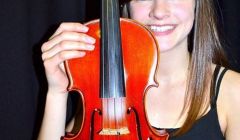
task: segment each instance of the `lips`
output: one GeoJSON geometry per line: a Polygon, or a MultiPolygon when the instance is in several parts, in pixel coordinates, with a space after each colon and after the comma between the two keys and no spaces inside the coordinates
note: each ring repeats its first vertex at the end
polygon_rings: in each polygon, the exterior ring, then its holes
{"type": "Polygon", "coordinates": [[[158,36],[163,35],[167,35],[173,32],[176,27],[176,25],[148,25],[149,28],[154,34],[158,36]]]}

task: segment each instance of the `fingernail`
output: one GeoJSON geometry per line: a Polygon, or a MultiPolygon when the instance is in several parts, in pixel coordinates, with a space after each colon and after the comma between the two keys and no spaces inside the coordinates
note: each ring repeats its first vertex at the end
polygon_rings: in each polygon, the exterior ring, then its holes
{"type": "Polygon", "coordinates": [[[87,41],[90,41],[88,42],[94,44],[96,40],[95,38],[89,37],[88,36],[87,41]]]}
{"type": "Polygon", "coordinates": [[[90,44],[89,44],[86,46],[90,49],[88,50],[93,50],[95,46],[90,44]]]}
{"type": "Polygon", "coordinates": [[[82,26],[83,28],[82,27],[83,32],[86,32],[90,29],[86,26],[82,26]]]}

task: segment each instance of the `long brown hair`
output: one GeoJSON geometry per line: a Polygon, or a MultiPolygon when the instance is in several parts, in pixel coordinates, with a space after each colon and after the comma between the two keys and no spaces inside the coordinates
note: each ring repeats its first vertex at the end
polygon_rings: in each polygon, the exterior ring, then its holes
{"type": "Polygon", "coordinates": [[[227,60],[224,54],[222,47],[218,30],[217,18],[216,9],[215,11],[213,0],[196,0],[195,19],[194,26],[190,35],[189,36],[189,44],[190,60],[187,89],[186,96],[185,105],[182,111],[185,111],[188,107],[188,114],[186,119],[183,125],[174,135],[180,135],[186,132],[193,126],[196,121],[206,113],[209,104],[209,100],[214,96],[214,92],[208,93],[209,89],[207,88],[211,84],[212,78],[212,70],[211,66],[213,62],[219,65],[227,66],[227,60]]]}
{"type": "MultiPolygon", "coordinates": [[[[218,30],[217,17],[215,6],[213,0],[196,0],[195,19],[193,28],[189,36],[189,46],[190,57],[189,68],[187,89],[185,99],[185,104],[183,108],[182,113],[186,111],[189,112],[182,127],[176,131],[175,136],[181,135],[187,132],[193,126],[196,121],[206,113],[208,107],[209,101],[214,95],[214,93],[208,94],[209,89],[205,87],[207,87],[211,84],[212,74],[212,70],[211,65],[213,63],[225,66],[227,65],[227,60],[223,52],[222,45],[220,39],[218,30]]],[[[126,4],[123,8],[123,16],[129,15],[128,11],[129,4],[126,4]]],[[[128,0],[121,0],[125,2],[128,0]]]]}

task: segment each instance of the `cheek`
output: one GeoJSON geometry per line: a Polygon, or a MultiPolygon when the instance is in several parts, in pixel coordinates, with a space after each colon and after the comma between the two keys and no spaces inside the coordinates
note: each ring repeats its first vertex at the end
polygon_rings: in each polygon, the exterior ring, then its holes
{"type": "Polygon", "coordinates": [[[186,19],[194,19],[195,11],[195,1],[191,1],[191,2],[189,1],[185,1],[187,2],[177,5],[176,4],[174,10],[175,8],[177,12],[175,13],[181,16],[186,19]]]}
{"type": "Polygon", "coordinates": [[[174,13],[174,15],[179,18],[182,22],[187,22],[185,21],[192,22],[194,21],[194,11],[195,13],[194,8],[194,6],[189,4],[182,4],[184,5],[179,5],[173,8],[174,10],[175,15],[174,13]]]}
{"type": "Polygon", "coordinates": [[[144,9],[140,7],[131,6],[130,11],[130,15],[131,19],[133,19],[140,22],[143,21],[144,21],[144,16],[146,19],[147,15],[146,10],[142,10],[144,9]]]}

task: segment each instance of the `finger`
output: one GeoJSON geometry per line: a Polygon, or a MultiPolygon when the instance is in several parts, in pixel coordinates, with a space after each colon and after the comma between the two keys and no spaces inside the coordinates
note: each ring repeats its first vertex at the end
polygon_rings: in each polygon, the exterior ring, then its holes
{"type": "Polygon", "coordinates": [[[79,41],[90,44],[94,44],[96,40],[92,37],[86,34],[79,33],[75,32],[63,32],[61,33],[57,36],[53,37],[52,39],[47,42],[45,42],[42,46],[42,52],[48,51],[50,49],[55,45],[62,41],[63,40],[75,41],[79,41]]]}
{"type": "Polygon", "coordinates": [[[80,23],[68,22],[64,22],[66,23],[61,23],[59,27],[56,31],[49,39],[51,39],[55,36],[59,34],[64,31],[68,31],[83,32],[87,32],[89,28],[86,26],[80,23]]]}
{"type": "Polygon", "coordinates": [[[42,57],[43,61],[44,60],[48,58],[52,57],[57,54],[63,51],[89,51],[93,50],[95,46],[90,44],[82,43],[84,42],[68,41],[63,41],[53,47],[49,50],[45,52],[43,52],[42,57]]]}
{"type": "Polygon", "coordinates": [[[79,58],[85,56],[86,53],[81,51],[64,51],[62,52],[57,54],[51,57],[46,58],[44,61],[44,65],[47,70],[54,71],[58,68],[59,68],[60,64],[61,64],[66,60],[72,59],[75,58],[79,58]]]}

